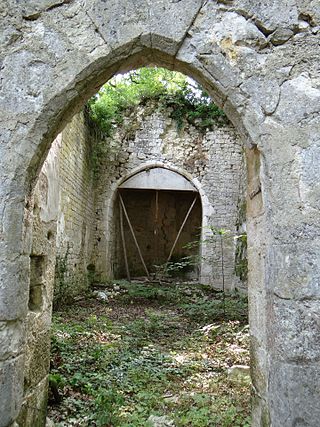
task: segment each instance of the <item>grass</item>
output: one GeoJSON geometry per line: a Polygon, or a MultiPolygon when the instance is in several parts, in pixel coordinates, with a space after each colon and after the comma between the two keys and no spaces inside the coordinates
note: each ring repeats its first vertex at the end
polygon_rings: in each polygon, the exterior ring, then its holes
{"type": "Polygon", "coordinates": [[[250,426],[250,384],[248,380],[233,380],[227,374],[227,369],[234,364],[249,364],[247,316],[246,301],[239,296],[227,296],[223,305],[221,294],[201,285],[155,284],[130,284],[123,282],[115,286],[111,284],[105,289],[110,300],[101,303],[93,297],[80,301],[77,306],[68,307],[54,314],[52,348],[51,389],[59,392],[62,399],[58,402],[51,393],[48,414],[57,427],[69,426],[128,427],[148,426],[149,415],[165,416],[172,421],[176,427],[185,426],[199,427],[210,426],[250,426]]]}

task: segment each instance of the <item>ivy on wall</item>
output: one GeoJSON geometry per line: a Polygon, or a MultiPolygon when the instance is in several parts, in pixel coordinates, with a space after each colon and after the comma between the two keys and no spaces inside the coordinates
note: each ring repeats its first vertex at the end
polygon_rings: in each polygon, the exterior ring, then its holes
{"type": "Polygon", "coordinates": [[[176,121],[178,128],[182,128],[185,120],[203,130],[227,123],[227,119],[223,111],[216,106],[205,91],[196,83],[181,73],[161,68],[149,68],[145,67],[113,78],[106,83],[95,96],[90,99],[88,103],[89,115],[91,119],[107,137],[111,136],[114,128],[122,123],[125,111],[138,105],[143,104],[152,99],[157,101],[160,108],[169,109],[171,117],[176,121]]]}
{"type": "MultiPolygon", "coordinates": [[[[94,138],[92,157],[93,170],[95,178],[99,177],[100,168],[104,165],[106,160],[116,156],[119,149],[111,139],[113,132],[123,124],[125,116],[138,105],[145,106],[148,115],[154,110],[165,111],[175,121],[179,131],[188,122],[204,132],[216,126],[222,126],[228,123],[228,119],[222,110],[217,107],[205,91],[195,82],[181,73],[161,68],[150,68],[146,67],[121,75],[115,76],[104,85],[96,95],[89,100],[85,109],[88,126],[94,138]]],[[[131,126],[133,131],[134,124],[132,122],[131,126]]],[[[130,133],[130,128],[125,130],[130,133]]]]}

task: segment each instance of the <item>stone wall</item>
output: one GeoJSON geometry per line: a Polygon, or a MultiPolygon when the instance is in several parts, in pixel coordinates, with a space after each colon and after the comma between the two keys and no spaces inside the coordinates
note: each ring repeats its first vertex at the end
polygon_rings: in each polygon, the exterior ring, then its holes
{"type": "Polygon", "coordinates": [[[90,243],[94,225],[94,209],[92,179],[91,141],[85,122],[84,114],[78,114],[58,137],[54,141],[39,175],[33,198],[33,221],[32,248],[30,258],[31,277],[30,282],[29,309],[25,326],[27,334],[27,346],[25,366],[24,392],[24,401],[19,419],[22,426],[39,427],[43,425],[46,414],[46,397],[47,393],[50,346],[52,301],[64,303],[87,288],[87,263],[91,248],[90,243]]]}
{"type": "Polygon", "coordinates": [[[177,122],[170,117],[170,111],[163,111],[152,102],[145,106],[138,106],[136,110],[128,112],[125,116],[123,125],[116,129],[112,139],[102,142],[109,147],[101,167],[96,192],[97,229],[95,242],[94,259],[96,270],[103,277],[112,278],[114,273],[112,265],[117,264],[114,253],[122,254],[121,248],[114,249],[119,241],[116,237],[119,233],[114,220],[118,217],[119,210],[116,197],[118,187],[126,178],[140,170],[156,166],[162,166],[180,173],[192,181],[200,193],[203,211],[202,226],[202,244],[201,255],[204,259],[201,263],[200,281],[222,288],[221,249],[219,236],[213,238],[208,226],[229,230],[224,239],[224,269],[225,283],[228,290],[242,285],[235,275],[235,241],[233,237],[240,231],[239,224],[240,211],[245,205],[245,194],[246,176],[243,147],[232,124],[222,124],[218,121],[214,129],[203,131],[185,121],[180,129],[177,122]]]}
{"type": "MultiPolygon", "coordinates": [[[[27,336],[27,346],[25,368],[25,396],[19,420],[22,426],[42,427],[46,412],[45,407],[48,379],[51,311],[54,293],[56,303],[65,302],[84,291],[88,284],[88,265],[93,266],[98,276],[112,278],[114,266],[121,263],[122,252],[119,247],[118,228],[119,212],[116,204],[117,186],[134,172],[156,164],[181,173],[193,182],[199,192],[203,211],[202,226],[212,225],[219,228],[226,228],[235,234],[239,220],[239,208],[244,202],[244,185],[245,173],[242,146],[231,124],[218,125],[212,130],[203,132],[186,122],[180,130],[176,122],[170,118],[170,111],[160,111],[155,103],[151,102],[147,106],[139,107],[125,116],[123,125],[117,129],[112,139],[96,140],[95,131],[88,125],[84,112],[75,116],[53,143],[40,173],[33,197],[33,231],[30,261],[31,274],[30,283],[29,309],[25,325],[27,336]],[[94,144],[104,144],[104,159],[94,160],[94,144]]],[[[220,288],[222,283],[220,240],[202,244],[201,280],[220,288]]],[[[235,244],[232,238],[225,242],[224,253],[226,287],[230,289],[239,284],[234,274],[235,266],[235,244]]],[[[203,228],[201,240],[206,239],[207,229],[203,228]]],[[[196,209],[201,218],[200,203],[196,209]]],[[[180,213],[180,223],[184,219],[180,213]]]]}
{"type": "Polygon", "coordinates": [[[93,180],[92,151],[92,137],[87,127],[84,113],[80,113],[74,117],[70,124],[68,124],[62,133],[59,154],[59,202],[56,244],[57,248],[56,269],[56,285],[55,294],[57,298],[71,297],[80,293],[88,286],[88,268],[93,247],[92,237],[95,231],[95,214],[93,180]]]}
{"type": "MultiPolygon", "coordinates": [[[[148,105],[140,106],[125,113],[123,124],[116,129],[112,138],[104,140],[92,123],[88,124],[84,113],[77,114],[54,142],[41,174],[54,188],[46,202],[57,210],[55,299],[65,301],[82,292],[88,284],[88,274],[95,272],[95,278],[99,280],[112,279],[122,263],[123,256],[119,234],[119,211],[117,193],[118,185],[137,171],[154,166],[161,166],[178,172],[188,178],[198,190],[202,206],[202,219],[199,225],[200,242],[199,281],[222,288],[222,274],[227,289],[245,286],[235,274],[235,259],[236,241],[233,237],[242,231],[239,227],[240,215],[244,221],[246,172],[242,145],[232,125],[219,120],[213,129],[201,129],[185,121],[180,125],[170,117],[170,111],[163,111],[156,102],[149,101],[148,105]],[[229,230],[223,238],[224,269],[222,273],[221,244],[219,236],[213,236],[210,227],[229,230]],[[55,174],[48,175],[47,167],[53,152],[58,157],[55,174]],[[97,158],[97,144],[104,155],[97,158]]],[[[39,183],[36,194],[46,192],[47,188],[39,183]]]]}
{"type": "Polygon", "coordinates": [[[42,240],[42,235],[36,232],[40,226],[45,229],[48,219],[55,222],[56,232],[49,238],[55,241],[56,250],[55,269],[55,282],[54,297],[56,301],[69,299],[82,292],[88,285],[87,269],[92,251],[95,218],[92,160],[92,138],[86,124],[85,115],[81,113],[75,116],[53,143],[41,172],[35,192],[35,205],[34,210],[37,214],[33,232],[33,245],[38,245],[42,240]],[[38,199],[43,202],[38,206],[38,199]]]}
{"type": "Polygon", "coordinates": [[[252,2],[247,0],[219,1],[191,0],[150,2],[145,0],[108,2],[93,0],[89,2],[56,0],[15,2],[4,0],[0,6],[1,35],[0,140],[0,334],[2,345],[0,349],[0,427],[13,426],[21,409],[23,391],[25,343],[25,320],[28,312],[31,244],[30,194],[53,139],[90,96],[115,73],[145,65],[159,65],[180,71],[198,80],[232,121],[250,151],[256,146],[261,165],[260,169],[261,193],[248,200],[248,225],[249,297],[254,389],[253,426],[290,427],[294,425],[317,425],[320,416],[319,399],[319,367],[320,351],[318,330],[320,261],[319,240],[319,182],[320,110],[319,64],[320,10],[318,0],[300,0],[252,2]]]}
{"type": "Polygon", "coordinates": [[[46,415],[46,404],[48,384],[48,374],[50,355],[51,325],[51,316],[55,275],[56,251],[56,236],[57,220],[59,212],[59,189],[60,185],[59,174],[59,164],[61,140],[61,134],[54,142],[40,173],[38,181],[36,185],[32,202],[33,206],[32,215],[33,222],[32,243],[30,258],[30,282],[28,312],[25,325],[27,347],[26,352],[24,378],[24,401],[18,421],[23,426],[38,427],[43,426],[46,415]]]}

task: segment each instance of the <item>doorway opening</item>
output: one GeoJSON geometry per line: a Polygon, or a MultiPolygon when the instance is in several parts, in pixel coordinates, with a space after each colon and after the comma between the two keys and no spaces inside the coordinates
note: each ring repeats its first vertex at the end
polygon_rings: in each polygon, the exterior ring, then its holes
{"type": "Polygon", "coordinates": [[[200,197],[196,188],[182,175],[164,168],[152,168],[141,172],[128,179],[120,185],[118,192],[119,215],[116,251],[117,249],[115,278],[127,278],[141,276],[155,277],[162,274],[164,269],[169,270],[170,275],[196,281],[199,277],[199,248],[201,236],[202,212],[200,197]]]}
{"type": "MultiPolygon", "coordinates": [[[[57,422],[68,422],[70,417],[83,417],[73,405],[74,396],[88,422],[112,425],[145,425],[164,409],[177,424],[186,416],[192,424],[205,403],[206,410],[201,423],[215,423],[214,414],[224,411],[223,418],[229,418],[228,409],[215,407],[215,401],[224,402],[226,397],[235,418],[247,419],[250,386],[246,371],[244,388],[226,377],[228,368],[238,364],[247,365],[249,360],[246,301],[238,295],[223,292],[234,289],[236,244],[233,237],[242,223],[241,216],[245,196],[243,150],[235,130],[224,114],[193,81],[189,84],[185,77],[170,76],[170,72],[161,70],[159,80],[153,77],[150,69],[126,75],[124,83],[120,76],[104,87],[80,114],[76,115],[53,145],[47,164],[48,185],[38,189],[46,192],[38,217],[40,235],[56,247],[55,293],[61,303],[54,312],[54,338],[52,350],[51,377],[57,384],[51,383],[49,416],[57,422]],[[215,365],[221,338],[214,333],[216,327],[231,333],[233,342],[243,350],[236,356],[223,344],[223,374],[215,365]],[[49,236],[47,226],[40,221],[57,216],[56,242],[49,236]],[[211,380],[214,368],[219,384],[228,384],[219,397],[211,380]],[[58,199],[58,212],[51,210],[49,190],[52,186],[58,199]],[[170,270],[171,280],[156,280],[157,273],[170,270]],[[172,407],[164,392],[172,388],[176,401],[172,407]],[[229,236],[208,233],[230,228],[229,236]],[[146,404],[143,396],[150,384],[154,383],[146,404]],[[151,362],[145,380],[141,381],[150,357],[151,362]],[[135,410],[142,403],[146,410],[140,415],[135,410]],[[201,383],[209,383],[209,389],[202,389],[201,383]],[[60,396],[55,397],[53,391],[55,385],[60,396]],[[195,411],[188,412],[189,405],[196,406],[195,411]],[[121,89],[117,92],[116,87],[119,80],[121,89]],[[213,355],[213,345],[217,348],[217,354],[213,355]],[[89,365],[78,363],[88,359],[89,365]],[[199,380],[198,368],[203,374],[199,380]],[[72,415],[64,415],[67,409],[72,415]]],[[[30,322],[30,335],[34,327],[30,322]]]]}

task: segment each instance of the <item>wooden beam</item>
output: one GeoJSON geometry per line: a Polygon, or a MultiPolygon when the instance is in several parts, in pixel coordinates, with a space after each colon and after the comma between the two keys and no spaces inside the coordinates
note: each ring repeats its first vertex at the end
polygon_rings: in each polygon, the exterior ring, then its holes
{"type": "Polygon", "coordinates": [[[159,192],[157,189],[155,192],[155,227],[154,232],[155,236],[156,260],[157,265],[159,261],[159,192]]]}
{"type": "Polygon", "coordinates": [[[149,280],[150,280],[150,275],[146,265],[143,258],[141,251],[134,232],[133,228],[131,223],[125,206],[121,195],[119,192],[119,198],[127,221],[135,244],[138,251],[139,256],[145,271],[149,280]]]}
{"type": "Polygon", "coordinates": [[[173,245],[168,258],[166,264],[168,264],[172,256],[172,255],[177,243],[183,229],[190,214],[196,202],[197,198],[197,196],[196,195],[187,213],[181,226],[179,230],[176,238],[173,245]]]}
{"type": "Polygon", "coordinates": [[[126,246],[125,239],[123,223],[123,208],[120,202],[119,206],[120,212],[120,227],[122,243],[124,256],[125,265],[127,277],[128,281],[131,282],[129,267],[128,263],[126,246]]]}

